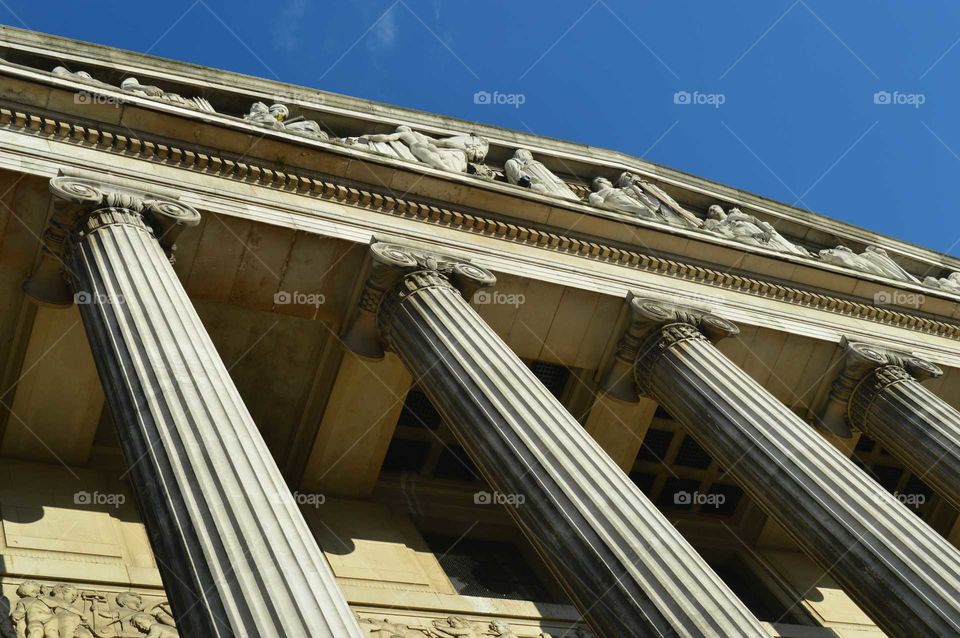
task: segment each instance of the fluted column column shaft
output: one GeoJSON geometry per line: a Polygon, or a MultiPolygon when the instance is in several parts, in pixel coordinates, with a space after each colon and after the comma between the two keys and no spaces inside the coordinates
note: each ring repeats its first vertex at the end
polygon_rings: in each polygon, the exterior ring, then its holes
{"type": "MultiPolygon", "coordinates": [[[[637,349],[636,372],[638,388],[657,400],[777,523],[795,539],[890,636],[940,637],[960,634],[960,553],[725,356],[690,323],[668,321],[654,327],[637,349]]],[[[649,315],[664,314],[656,308],[648,308],[649,315]]]]}
{"type": "Polygon", "coordinates": [[[445,276],[429,269],[406,274],[397,286],[386,293],[379,307],[379,328],[387,343],[398,353],[493,489],[505,494],[523,494],[525,501],[507,508],[598,636],[765,636],[764,629],[705,562],[461,296],[445,276]]]}
{"type": "MultiPolygon", "coordinates": [[[[84,213],[69,240],[66,263],[75,290],[88,296],[80,311],[128,465],[132,484],[182,636],[212,637],[245,636],[286,638],[359,637],[361,633],[331,572],[259,432],[159,242],[138,211],[110,206],[84,213]]],[[[85,191],[80,201],[100,199],[85,191]]]]}
{"type": "Polygon", "coordinates": [[[956,508],[960,510],[960,413],[921,384],[905,369],[896,365],[885,365],[876,368],[864,377],[856,387],[850,399],[850,418],[853,426],[872,437],[905,465],[912,472],[956,508]]]}

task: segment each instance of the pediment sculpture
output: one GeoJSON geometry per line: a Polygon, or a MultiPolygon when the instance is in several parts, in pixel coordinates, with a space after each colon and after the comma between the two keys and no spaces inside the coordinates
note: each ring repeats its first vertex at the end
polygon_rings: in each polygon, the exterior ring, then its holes
{"type": "Polygon", "coordinates": [[[916,283],[920,283],[918,279],[906,271],[893,260],[884,249],[874,246],[867,246],[863,253],[858,254],[847,247],[841,245],[834,248],[819,250],[819,256],[827,263],[841,266],[864,272],[898,280],[916,283]]]}
{"type": "Polygon", "coordinates": [[[643,180],[630,172],[622,172],[615,185],[605,178],[601,177],[595,178],[592,183],[592,192],[589,197],[589,201],[592,205],[609,210],[631,214],[640,218],[663,222],[677,226],[689,228],[699,228],[702,223],[695,215],[681,206],[660,188],[643,180]]]}
{"type": "Polygon", "coordinates": [[[704,222],[703,230],[743,243],[772,250],[779,252],[809,257],[810,253],[806,249],[791,242],[785,238],[769,223],[749,214],[743,212],[738,208],[733,208],[725,213],[720,205],[711,205],[708,210],[708,219],[704,222]]]}
{"type": "Polygon", "coordinates": [[[579,202],[580,198],[573,192],[565,182],[554,174],[541,162],[535,159],[531,151],[522,148],[516,150],[513,157],[506,162],[504,167],[506,176],[509,183],[529,189],[537,193],[543,194],[579,202]]]}
{"type": "Polygon", "coordinates": [[[141,594],[133,592],[120,592],[114,595],[104,592],[81,590],[70,584],[44,584],[31,580],[24,580],[16,590],[17,599],[10,607],[10,614],[5,625],[0,623],[0,636],[10,638],[180,638],[169,604],[163,599],[148,608],[141,594]]]}
{"type": "Polygon", "coordinates": [[[152,85],[142,85],[136,77],[127,77],[121,83],[120,88],[126,91],[147,97],[162,100],[197,110],[209,112],[215,112],[215,110],[209,101],[202,97],[185,98],[176,93],[165,91],[159,87],[152,85]]]}
{"type": "MultiPolygon", "coordinates": [[[[467,173],[472,165],[482,165],[489,148],[489,142],[484,138],[471,134],[464,134],[441,138],[435,138],[419,132],[406,125],[399,125],[394,133],[384,134],[368,134],[357,137],[337,138],[331,141],[350,147],[392,158],[422,163],[437,169],[457,173],[467,173]]],[[[486,172],[479,166],[474,166],[472,172],[483,177],[486,172]]]]}
{"type": "Polygon", "coordinates": [[[186,98],[176,93],[165,91],[158,86],[141,84],[136,77],[125,77],[119,87],[110,84],[93,78],[88,72],[82,71],[73,72],[62,66],[58,66],[53,69],[53,74],[95,86],[115,90],[120,90],[148,98],[155,99],[206,112],[216,112],[209,101],[201,97],[186,98]]]}
{"type": "Polygon", "coordinates": [[[306,119],[301,116],[290,118],[290,110],[285,104],[275,103],[268,107],[265,103],[257,101],[252,104],[248,113],[243,116],[244,120],[255,125],[327,142],[329,136],[316,121],[306,119]]]}
{"type": "Polygon", "coordinates": [[[954,272],[949,274],[946,278],[927,277],[923,280],[923,284],[929,287],[936,288],[955,293],[960,294],[960,272],[954,272]]]}

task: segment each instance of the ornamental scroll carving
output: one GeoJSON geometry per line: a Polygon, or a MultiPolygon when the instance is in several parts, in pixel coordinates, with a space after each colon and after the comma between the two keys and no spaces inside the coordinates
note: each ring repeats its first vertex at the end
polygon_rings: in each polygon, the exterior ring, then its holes
{"type": "Polygon", "coordinates": [[[818,413],[818,424],[831,433],[846,438],[852,436],[854,429],[865,431],[865,418],[876,395],[892,384],[915,379],[922,380],[941,376],[944,372],[933,363],[909,353],[860,342],[852,342],[844,339],[840,342],[843,349],[843,364],[832,385],[830,393],[818,413]]]}
{"type": "Polygon", "coordinates": [[[113,593],[82,589],[67,583],[52,584],[26,580],[20,583],[11,599],[9,615],[5,624],[0,624],[0,637],[8,638],[176,638],[180,636],[168,602],[158,596],[145,596],[135,592],[113,593]]]}
{"type": "Polygon", "coordinates": [[[42,238],[43,246],[42,259],[24,286],[25,292],[39,303],[55,306],[70,306],[73,302],[73,295],[66,276],[65,265],[70,247],[70,238],[80,232],[94,232],[97,227],[110,223],[145,224],[171,258],[176,249],[175,240],[184,229],[199,224],[200,216],[195,209],[175,199],[124,186],[119,186],[81,177],[59,176],[50,179],[49,188],[54,200],[54,212],[42,238]],[[92,213],[104,213],[98,216],[92,213]]]}
{"type": "Polygon", "coordinates": [[[361,296],[355,316],[342,340],[348,349],[358,355],[378,359],[384,356],[384,351],[389,341],[389,335],[378,322],[384,300],[389,295],[401,298],[414,293],[421,288],[437,286],[447,286],[457,289],[461,295],[469,299],[478,289],[493,285],[497,280],[492,273],[462,258],[379,241],[370,246],[371,264],[370,274],[361,296]]]}
{"type": "Polygon", "coordinates": [[[619,399],[633,402],[646,393],[653,368],[661,354],[676,344],[688,340],[707,340],[714,342],[739,334],[739,328],[734,324],[713,314],[706,309],[670,303],[662,300],[636,296],[631,293],[628,298],[631,314],[628,326],[621,339],[612,364],[601,386],[605,392],[619,399]]]}
{"type": "MultiPolygon", "coordinates": [[[[543,632],[536,634],[516,634],[509,624],[501,620],[477,622],[461,617],[453,616],[416,623],[393,622],[386,618],[365,617],[358,615],[358,622],[365,635],[378,638],[548,638],[552,635],[543,632]]],[[[573,638],[588,638],[588,634],[576,627],[564,630],[564,634],[573,638]]]]}

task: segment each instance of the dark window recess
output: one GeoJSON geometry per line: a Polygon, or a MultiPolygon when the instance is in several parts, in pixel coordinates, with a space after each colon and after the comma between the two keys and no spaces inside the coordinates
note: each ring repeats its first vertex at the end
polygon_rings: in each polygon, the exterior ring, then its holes
{"type": "Polygon", "coordinates": [[[459,595],[504,599],[513,599],[540,602],[563,602],[550,595],[547,589],[534,573],[517,547],[509,543],[464,538],[459,540],[455,537],[426,536],[427,543],[459,595]]]}
{"type": "Polygon", "coordinates": [[[878,465],[872,467],[871,472],[878,482],[887,490],[891,492],[895,491],[903,473],[902,469],[897,467],[878,465]]]}
{"type": "Polygon", "coordinates": [[[665,419],[668,420],[672,420],[672,418],[668,412],[660,405],[658,403],[655,413],[655,418],[665,419]]]}
{"type": "Polygon", "coordinates": [[[740,559],[733,558],[723,561],[706,561],[724,582],[759,620],[768,622],[807,625],[814,625],[811,621],[803,616],[801,612],[794,607],[787,607],[740,559]]]}
{"type": "Polygon", "coordinates": [[[664,461],[674,434],[670,431],[650,428],[643,441],[638,460],[656,463],[664,461]]]}
{"type": "Polygon", "coordinates": [[[433,473],[436,478],[456,480],[472,482],[479,481],[480,477],[474,465],[470,460],[463,448],[457,445],[451,445],[443,448],[433,473]]]}
{"type": "Polygon", "coordinates": [[[929,502],[933,496],[933,490],[924,482],[915,475],[911,474],[907,482],[902,491],[903,495],[910,497],[922,496],[922,499],[913,498],[912,501],[919,504],[913,509],[919,509],[924,504],[929,502]]]}
{"type": "Polygon", "coordinates": [[[704,514],[720,516],[730,516],[736,513],[739,504],[743,495],[743,491],[738,487],[734,485],[722,484],[713,484],[708,492],[708,495],[722,496],[724,498],[708,499],[708,503],[701,505],[699,512],[704,514]]]}
{"type": "Polygon", "coordinates": [[[855,451],[869,452],[873,450],[876,444],[875,441],[866,435],[861,435],[855,447],[855,451]]]}
{"type": "Polygon", "coordinates": [[[628,475],[634,483],[646,494],[650,497],[653,486],[656,479],[656,475],[642,472],[632,472],[628,475]]]}
{"type": "Polygon", "coordinates": [[[671,477],[666,480],[664,487],[658,499],[658,505],[678,509],[688,510],[692,508],[695,497],[694,494],[698,491],[700,484],[699,480],[689,479],[682,479],[671,477]]]}
{"type": "Polygon", "coordinates": [[[712,459],[702,447],[693,439],[689,436],[684,436],[684,438],[674,460],[674,463],[681,466],[700,469],[705,469],[709,467],[712,459]]]}
{"type": "Polygon", "coordinates": [[[432,430],[437,430],[443,422],[441,417],[425,394],[415,387],[408,392],[397,425],[412,427],[426,427],[432,430]]]}
{"type": "Polygon", "coordinates": [[[393,439],[390,444],[381,471],[390,472],[419,472],[423,466],[431,447],[429,443],[424,441],[401,439],[393,439]]]}
{"type": "Polygon", "coordinates": [[[547,389],[552,394],[559,399],[565,387],[570,374],[570,370],[561,365],[552,364],[540,361],[525,362],[528,367],[547,389]]]}

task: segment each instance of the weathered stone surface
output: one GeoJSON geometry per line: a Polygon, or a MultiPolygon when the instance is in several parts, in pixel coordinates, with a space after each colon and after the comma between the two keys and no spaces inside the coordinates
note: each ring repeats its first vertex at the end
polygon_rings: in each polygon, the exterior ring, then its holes
{"type": "Polygon", "coordinates": [[[216,350],[172,268],[167,255],[179,231],[199,221],[198,212],[174,200],[75,178],[57,177],[49,187],[62,204],[53,222],[63,239],[53,257],[62,258],[74,291],[90,301],[79,307],[128,465],[133,487],[181,630],[188,636],[256,635],[281,637],[360,636],[359,631],[328,566],[216,350]]]}
{"type": "MultiPolygon", "coordinates": [[[[959,552],[718,350],[710,341],[738,334],[736,325],[708,313],[635,296],[630,302],[634,318],[618,352],[619,365],[632,360],[636,390],[657,400],[777,523],[781,525],[810,557],[819,562],[888,635],[931,636],[955,635],[960,629],[960,556],[959,552]]],[[[616,386],[622,394],[628,390],[622,384],[616,386]]]]}
{"type": "Polygon", "coordinates": [[[376,357],[386,346],[398,353],[493,489],[503,498],[511,515],[560,579],[571,598],[596,633],[603,636],[764,636],[763,628],[685,540],[462,297],[495,280],[490,273],[462,260],[386,244],[373,244],[373,270],[346,343],[363,354],[376,357]]]}
{"type": "Polygon", "coordinates": [[[960,507],[960,413],[920,384],[919,380],[942,376],[942,370],[935,365],[909,353],[895,351],[869,344],[845,342],[844,366],[834,383],[822,419],[823,426],[836,434],[851,436],[850,427],[868,434],[955,507],[960,507]]]}

